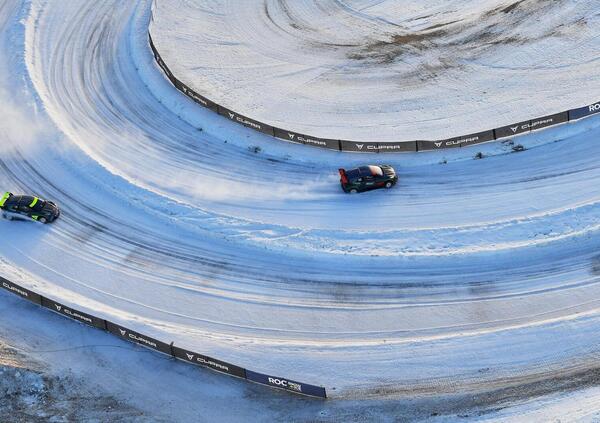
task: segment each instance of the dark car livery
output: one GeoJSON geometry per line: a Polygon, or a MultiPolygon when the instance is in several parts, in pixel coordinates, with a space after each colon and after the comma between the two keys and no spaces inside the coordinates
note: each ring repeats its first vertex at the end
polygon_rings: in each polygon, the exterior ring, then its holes
{"type": "Polygon", "coordinates": [[[353,193],[366,191],[379,188],[390,188],[397,183],[398,177],[394,169],[388,165],[369,165],[349,170],[339,169],[341,188],[347,193],[353,193]]]}
{"type": "Polygon", "coordinates": [[[60,216],[60,212],[55,203],[43,200],[37,197],[24,195],[15,195],[6,191],[0,199],[0,212],[4,218],[11,220],[25,217],[41,223],[51,223],[60,216]]]}

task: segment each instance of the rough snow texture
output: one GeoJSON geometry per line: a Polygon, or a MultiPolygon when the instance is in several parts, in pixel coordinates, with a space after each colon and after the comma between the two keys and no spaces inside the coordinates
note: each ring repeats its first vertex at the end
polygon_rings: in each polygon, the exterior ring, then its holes
{"type": "Polygon", "coordinates": [[[294,396],[234,378],[226,378],[207,369],[195,368],[117,339],[110,335],[66,319],[0,290],[0,420],[18,423],[36,421],[65,422],[80,421],[141,422],[188,422],[192,421],[253,422],[291,421],[298,422],[422,422],[443,423],[467,418],[471,421],[545,421],[552,417],[561,421],[596,421],[600,415],[600,391],[597,387],[599,371],[589,371],[569,380],[555,380],[475,395],[456,393],[439,397],[424,396],[415,391],[393,401],[373,397],[359,400],[315,400],[294,396]]]}
{"type": "Polygon", "coordinates": [[[481,131],[584,106],[600,99],[600,15],[596,0],[463,0],[459,1],[363,0],[326,1],[266,0],[161,0],[156,2],[151,32],[158,50],[176,77],[199,93],[232,110],[276,127],[326,138],[371,141],[404,141],[424,139],[443,139],[481,131]]]}
{"type": "MultiPolygon", "coordinates": [[[[530,384],[560,391],[597,370],[600,293],[600,183],[600,116],[478,148],[388,158],[401,175],[396,189],[351,196],[341,194],[336,168],[360,164],[364,158],[280,143],[201,108],[173,88],[154,63],[147,40],[151,1],[121,1],[7,0],[0,3],[0,98],[11,112],[0,116],[0,186],[13,192],[34,193],[59,203],[64,213],[54,225],[0,221],[0,275],[61,302],[161,339],[249,368],[325,386],[332,399],[369,407],[369,400],[444,397],[459,392],[472,396],[500,390],[510,404],[530,397],[530,384]],[[522,144],[526,150],[512,154],[514,143],[522,144]],[[482,160],[473,160],[474,151],[482,151],[482,160]]],[[[209,380],[213,387],[229,386],[231,378],[217,375],[209,380]]]]}
{"type": "MultiPolygon", "coordinates": [[[[62,369],[58,372],[54,364],[68,355],[65,343],[53,351],[47,343],[43,349],[39,349],[41,334],[35,334],[36,342],[24,342],[23,334],[20,334],[21,347],[9,346],[3,342],[7,337],[7,329],[11,338],[16,335],[15,327],[8,329],[7,325],[0,325],[0,421],[17,423],[34,422],[61,422],[88,421],[139,422],[144,421],[143,413],[128,404],[124,404],[96,386],[92,385],[90,380],[82,380],[77,371],[62,369]],[[33,349],[30,353],[24,346],[33,349]]],[[[3,297],[4,306],[1,312],[5,318],[9,309],[29,313],[21,322],[34,321],[31,317],[32,310],[25,307],[7,307],[8,299],[3,297]]],[[[89,344],[80,348],[88,351],[94,347],[89,344]]]]}

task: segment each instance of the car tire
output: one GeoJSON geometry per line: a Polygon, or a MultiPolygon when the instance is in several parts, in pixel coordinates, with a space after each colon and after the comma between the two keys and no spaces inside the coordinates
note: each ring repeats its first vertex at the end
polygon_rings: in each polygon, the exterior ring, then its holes
{"type": "Polygon", "coordinates": [[[39,217],[38,220],[38,222],[43,223],[41,224],[45,224],[48,223],[47,219],[44,217],[39,217]]]}
{"type": "Polygon", "coordinates": [[[388,189],[392,187],[393,185],[394,184],[390,181],[389,181],[385,183],[385,188],[388,189]]]}
{"type": "Polygon", "coordinates": [[[351,195],[352,194],[356,194],[358,192],[357,189],[354,188],[349,191],[351,195]]]}

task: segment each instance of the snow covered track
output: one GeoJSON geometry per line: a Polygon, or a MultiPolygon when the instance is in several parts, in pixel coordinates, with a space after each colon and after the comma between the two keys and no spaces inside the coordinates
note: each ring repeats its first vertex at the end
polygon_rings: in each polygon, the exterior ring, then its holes
{"type": "Polygon", "coordinates": [[[519,138],[527,150],[513,154],[509,144],[483,145],[484,160],[474,160],[461,149],[389,159],[402,175],[398,189],[357,196],[340,195],[336,168],[358,164],[362,158],[279,143],[200,108],[170,85],[155,63],[146,43],[151,1],[6,1],[1,3],[1,100],[12,107],[11,118],[1,120],[0,185],[14,192],[31,192],[58,201],[64,212],[52,227],[0,221],[0,275],[67,305],[159,339],[262,372],[325,385],[333,398],[394,397],[492,390],[571,377],[597,367],[600,287],[598,221],[600,214],[599,116],[519,138]]]}

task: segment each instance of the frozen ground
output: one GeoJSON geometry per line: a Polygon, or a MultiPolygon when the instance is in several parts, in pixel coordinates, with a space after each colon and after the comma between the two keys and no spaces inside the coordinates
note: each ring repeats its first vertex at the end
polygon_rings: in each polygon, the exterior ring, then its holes
{"type": "Polygon", "coordinates": [[[462,421],[542,421],[551,416],[558,421],[596,422],[600,416],[600,389],[594,386],[598,383],[599,372],[582,375],[570,381],[561,380],[476,395],[457,394],[438,397],[421,396],[417,393],[393,400],[366,398],[360,401],[350,400],[323,401],[294,396],[190,366],[116,339],[112,336],[65,319],[0,290],[0,416],[0,420],[21,423],[36,421],[57,423],[79,421],[140,422],[215,422],[269,422],[282,420],[296,422],[396,422],[424,421],[435,423],[462,421]]]}
{"type": "MultiPolygon", "coordinates": [[[[0,97],[4,112],[0,118],[0,186],[15,192],[30,192],[58,201],[64,213],[53,226],[0,221],[0,274],[52,298],[148,334],[246,367],[328,387],[332,413],[322,418],[331,421],[346,406],[363,418],[375,405],[392,417],[407,407],[415,417],[428,413],[457,414],[451,410],[502,407],[507,417],[512,405],[539,412],[540,394],[551,411],[565,402],[587,404],[597,395],[600,258],[598,252],[600,117],[518,138],[527,150],[512,154],[509,142],[456,151],[385,156],[401,173],[398,189],[355,196],[340,195],[336,168],[358,163],[363,157],[284,144],[241,127],[200,108],[175,90],[156,68],[144,35],[150,18],[150,2],[34,0],[6,0],[0,3],[0,97]],[[458,403],[451,397],[457,393],[477,401],[458,403]],[[472,160],[479,150],[485,159],[472,160]]],[[[193,378],[208,404],[224,390],[254,412],[256,403],[275,413],[281,410],[269,402],[273,392],[263,387],[250,396],[240,394],[251,387],[216,374],[206,386],[202,378],[193,378]]],[[[133,383],[143,366],[116,371],[123,382],[133,383]]],[[[296,419],[311,419],[302,410],[315,410],[323,403],[298,402],[296,419]]],[[[35,331],[45,320],[40,312],[26,327],[35,331]]],[[[20,339],[18,334],[5,337],[6,343],[20,339]]],[[[3,296],[0,305],[10,308],[12,303],[3,296]]]]}
{"type": "Polygon", "coordinates": [[[600,14],[596,0],[423,0],[344,0],[340,1],[254,0],[247,1],[225,0],[159,0],[156,4],[151,32],[157,48],[175,75],[186,84],[210,99],[239,113],[277,127],[326,138],[372,141],[393,141],[448,138],[482,131],[582,106],[600,100],[600,35],[600,14]]]}

